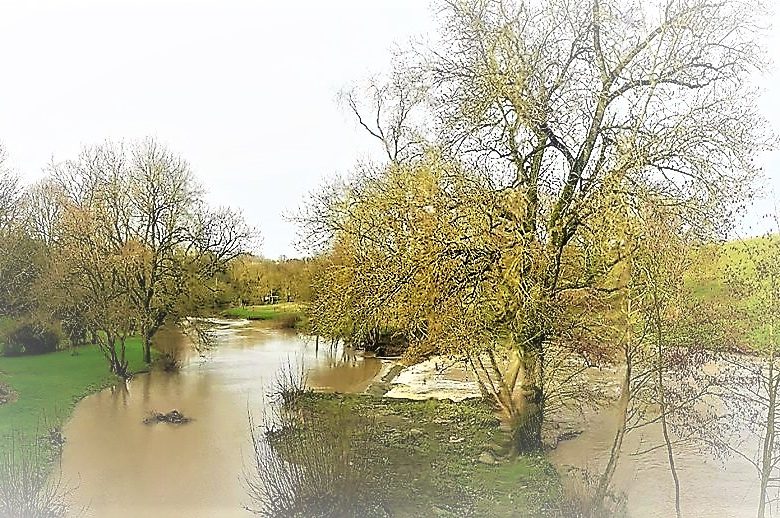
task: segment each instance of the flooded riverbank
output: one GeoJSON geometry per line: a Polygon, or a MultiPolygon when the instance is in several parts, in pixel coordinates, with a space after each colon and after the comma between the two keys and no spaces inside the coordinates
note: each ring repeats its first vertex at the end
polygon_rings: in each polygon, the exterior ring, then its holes
{"type": "MultiPolygon", "coordinates": [[[[742,518],[755,516],[759,497],[758,477],[755,468],[747,461],[734,455],[719,458],[700,442],[674,442],[674,455],[681,491],[682,516],[702,518],[742,518]]],[[[626,508],[630,516],[636,518],[666,518],[675,515],[675,489],[664,444],[660,422],[630,432],[626,435],[613,482],[616,495],[626,497],[626,508]]],[[[608,406],[597,410],[589,409],[580,417],[567,416],[566,430],[576,430],[570,439],[561,441],[547,456],[563,475],[581,476],[586,471],[592,478],[601,474],[608,460],[619,418],[613,408],[608,406]]],[[[591,381],[616,388],[618,375],[613,369],[592,369],[591,381]]],[[[744,451],[757,451],[758,444],[753,445],[749,440],[741,446],[744,451]]]]}
{"type": "MultiPolygon", "coordinates": [[[[242,507],[248,503],[242,475],[251,449],[247,413],[262,414],[265,394],[271,391],[278,371],[289,362],[305,364],[309,384],[315,389],[340,392],[363,392],[380,374],[383,362],[348,352],[319,348],[295,333],[271,329],[260,323],[234,322],[219,326],[216,335],[217,345],[202,358],[196,354],[185,355],[180,372],[155,371],[138,376],[125,385],[102,391],[81,401],[63,430],[67,439],[61,460],[63,482],[74,490],[69,499],[74,516],[103,517],[126,517],[144,515],[165,517],[250,516],[242,507]],[[175,409],[193,421],[178,425],[166,423],[143,424],[152,411],[165,413],[175,409]]],[[[685,516],[738,518],[754,515],[759,492],[753,467],[742,459],[731,457],[721,462],[692,445],[677,445],[676,458],[681,481],[683,510],[685,516]]],[[[665,517],[674,515],[674,490],[665,454],[661,449],[640,456],[635,453],[660,443],[660,430],[650,427],[628,434],[614,480],[616,489],[626,495],[628,512],[635,517],[665,517]]],[[[616,426],[615,418],[608,409],[586,414],[578,436],[561,442],[548,457],[563,475],[576,469],[599,473],[606,462],[616,426]]],[[[181,352],[190,349],[174,335],[164,337],[170,347],[181,352]]]]}
{"type": "Polygon", "coordinates": [[[63,482],[75,488],[70,498],[74,515],[94,517],[180,516],[207,517],[250,516],[242,507],[247,501],[242,481],[244,465],[250,447],[247,412],[262,413],[263,394],[268,392],[280,367],[286,363],[302,361],[310,371],[309,381],[312,386],[347,392],[363,390],[379,369],[379,360],[357,358],[345,363],[330,355],[329,351],[306,347],[305,339],[293,333],[269,329],[256,322],[239,326],[224,327],[217,332],[217,344],[204,359],[194,355],[184,361],[182,369],[175,373],[157,371],[137,376],[126,385],[105,390],[81,401],[63,430],[67,440],[62,453],[61,466],[63,482]],[[163,423],[148,426],[143,421],[151,412],[167,412],[174,408],[193,420],[179,426],[163,423]]]}

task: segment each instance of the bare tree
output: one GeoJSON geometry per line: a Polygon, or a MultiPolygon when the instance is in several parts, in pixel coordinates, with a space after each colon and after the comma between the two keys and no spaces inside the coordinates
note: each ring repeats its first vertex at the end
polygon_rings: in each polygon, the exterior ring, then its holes
{"type": "Polygon", "coordinates": [[[53,246],[58,239],[57,228],[64,209],[65,195],[60,186],[49,177],[30,186],[25,190],[22,201],[23,203],[24,221],[27,227],[27,232],[30,236],[48,247],[53,246]]]}
{"type": "Polygon", "coordinates": [[[7,158],[5,148],[0,145],[0,232],[6,233],[15,222],[19,209],[19,199],[21,195],[21,191],[18,178],[15,174],[8,170],[5,163],[7,158]]]}
{"type": "Polygon", "coordinates": [[[354,116],[361,128],[381,143],[389,161],[393,163],[405,162],[420,156],[426,146],[425,130],[422,124],[427,93],[427,88],[421,78],[410,73],[400,55],[397,55],[394,68],[387,78],[376,77],[369,80],[361,87],[342,90],[339,94],[339,99],[354,116]]]}
{"type": "Polygon", "coordinates": [[[138,314],[137,325],[143,340],[144,361],[151,362],[151,344],[156,333],[167,323],[177,324],[196,309],[195,288],[203,285],[212,275],[245,250],[252,235],[240,214],[229,209],[210,210],[205,204],[202,191],[185,160],[151,138],[128,145],[108,142],[102,145],[84,149],[77,159],[53,165],[52,172],[54,180],[71,204],[88,211],[99,210],[104,217],[108,241],[115,252],[134,250],[127,265],[133,272],[123,280],[138,314]]]}

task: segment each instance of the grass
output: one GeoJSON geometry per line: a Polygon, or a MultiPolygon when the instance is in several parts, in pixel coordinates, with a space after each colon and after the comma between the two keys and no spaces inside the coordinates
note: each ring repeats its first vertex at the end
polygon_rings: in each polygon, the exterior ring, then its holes
{"type": "Polygon", "coordinates": [[[234,318],[242,318],[250,320],[273,320],[282,318],[289,315],[300,315],[302,311],[301,305],[297,303],[278,303],[280,304],[234,307],[228,309],[222,312],[223,316],[234,318]]]}
{"type": "Polygon", "coordinates": [[[478,462],[479,456],[488,450],[499,459],[507,452],[507,439],[491,409],[482,402],[408,401],[357,395],[307,393],[299,402],[308,415],[307,427],[317,422],[318,415],[327,421],[327,416],[340,411],[364,419],[373,439],[361,454],[369,457],[369,464],[374,466],[374,475],[393,516],[541,516],[558,505],[562,492],[559,476],[543,455],[525,456],[491,465],[478,462]]]}
{"type": "Polygon", "coordinates": [[[240,318],[250,320],[268,321],[273,322],[277,327],[288,328],[299,328],[304,322],[304,318],[303,307],[297,303],[278,303],[280,304],[236,307],[233,307],[223,311],[222,316],[230,318],[240,318]]]}
{"type": "MultiPolygon", "coordinates": [[[[66,350],[40,355],[12,357],[0,357],[0,382],[9,385],[16,393],[17,397],[15,401],[0,406],[0,450],[8,443],[11,436],[18,435],[30,439],[45,432],[47,428],[60,423],[68,417],[79,400],[115,382],[117,378],[109,372],[107,362],[96,346],[84,346],[74,350],[76,354],[66,350]]],[[[127,356],[131,373],[144,368],[140,339],[130,339],[127,344],[127,356]]]]}
{"type": "Polygon", "coordinates": [[[754,259],[762,260],[767,254],[776,252],[777,236],[770,239],[763,237],[734,241],[718,245],[710,245],[699,250],[693,258],[693,262],[685,280],[686,287],[694,300],[715,309],[714,315],[720,313],[719,320],[721,326],[730,332],[732,342],[744,352],[759,351],[769,342],[766,300],[760,296],[768,294],[770,279],[765,275],[757,277],[754,259]],[[748,282],[740,289],[733,289],[741,283],[748,282]]]}

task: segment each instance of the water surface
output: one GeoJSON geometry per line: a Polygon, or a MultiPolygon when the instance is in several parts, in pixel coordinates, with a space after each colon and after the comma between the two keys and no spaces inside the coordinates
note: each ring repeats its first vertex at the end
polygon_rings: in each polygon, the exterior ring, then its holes
{"type": "MultiPolygon", "coordinates": [[[[70,499],[74,509],[87,508],[80,516],[109,517],[214,517],[251,516],[242,506],[248,503],[242,481],[242,472],[251,450],[247,412],[260,417],[265,394],[273,384],[277,371],[288,361],[303,362],[309,372],[309,385],[341,391],[362,391],[380,368],[380,361],[370,358],[350,357],[344,362],[341,351],[315,350],[314,343],[293,333],[269,329],[258,323],[224,328],[218,332],[217,344],[204,359],[191,355],[179,373],[153,372],[135,377],[127,385],[105,390],[81,401],[63,430],[67,440],[62,456],[62,475],[65,482],[76,487],[70,499]],[[157,424],[145,425],[142,420],[152,411],[166,412],[176,409],[194,420],[184,425],[157,424]]],[[[178,345],[175,336],[166,337],[172,345],[178,345]]]]}

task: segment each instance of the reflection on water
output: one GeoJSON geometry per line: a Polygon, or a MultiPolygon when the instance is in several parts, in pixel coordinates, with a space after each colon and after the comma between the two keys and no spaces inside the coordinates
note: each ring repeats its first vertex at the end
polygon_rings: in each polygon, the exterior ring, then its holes
{"type": "Polygon", "coordinates": [[[65,480],[78,486],[72,497],[73,509],[88,505],[87,516],[103,517],[172,516],[250,516],[242,507],[248,501],[241,481],[244,463],[251,448],[246,411],[259,412],[263,394],[271,384],[280,365],[288,361],[302,361],[310,371],[309,382],[311,386],[343,391],[363,390],[379,368],[378,360],[356,358],[346,363],[336,360],[330,351],[315,351],[314,346],[295,334],[264,328],[256,323],[243,327],[224,328],[217,331],[217,346],[207,353],[207,360],[193,355],[179,373],[154,372],[136,377],[125,386],[105,390],[80,402],[64,430],[67,440],[62,457],[62,473],[65,480]],[[179,426],[165,424],[145,425],[142,420],[152,411],[167,412],[175,408],[195,421],[179,426]]]}
{"type": "MultiPolygon", "coordinates": [[[[381,367],[378,359],[357,357],[353,352],[315,346],[293,333],[265,328],[258,324],[224,326],[216,329],[217,346],[208,352],[206,360],[195,354],[185,355],[185,365],[179,373],[154,372],[134,378],[130,383],[101,392],[80,402],[64,430],[67,440],[62,457],[62,474],[68,485],[78,485],[71,500],[73,510],[87,505],[86,516],[101,517],[182,517],[251,516],[241,507],[248,503],[242,475],[252,447],[247,422],[247,410],[260,414],[264,391],[268,391],[281,364],[303,361],[308,371],[308,383],[315,388],[345,392],[364,390],[381,367]],[[175,408],[195,421],[179,426],[165,424],[143,425],[143,419],[152,411],[167,412],[175,408]]],[[[684,516],[729,518],[755,515],[758,493],[756,474],[749,462],[733,457],[722,463],[689,446],[677,446],[676,459],[681,480],[684,516]]],[[[666,517],[674,515],[674,490],[663,449],[642,455],[631,454],[662,442],[659,429],[648,428],[628,434],[614,479],[617,489],[627,494],[629,511],[633,517],[666,517]]],[[[561,443],[549,456],[564,472],[570,465],[598,473],[606,463],[616,424],[608,411],[592,414],[582,435],[561,443]]],[[[169,348],[187,351],[180,336],[162,335],[169,348]]]]}
{"type": "MultiPolygon", "coordinates": [[[[720,461],[693,444],[675,444],[675,461],[681,485],[681,500],[683,516],[702,518],[739,518],[755,516],[759,494],[757,474],[753,466],[735,455],[720,461]]],[[[675,515],[675,493],[665,449],[658,448],[648,453],[637,454],[663,444],[662,432],[659,424],[627,433],[613,483],[615,489],[625,494],[630,515],[635,518],[666,518],[675,515]]],[[[607,462],[619,417],[608,409],[589,413],[583,433],[576,438],[562,442],[550,454],[550,459],[563,473],[572,468],[587,470],[594,474],[600,474],[607,462]]]]}

